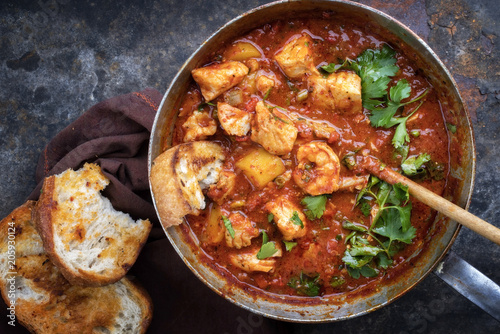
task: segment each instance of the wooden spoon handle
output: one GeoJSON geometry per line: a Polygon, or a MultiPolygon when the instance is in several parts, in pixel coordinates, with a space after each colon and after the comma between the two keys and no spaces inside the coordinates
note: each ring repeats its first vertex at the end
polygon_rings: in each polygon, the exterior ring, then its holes
{"type": "Polygon", "coordinates": [[[369,157],[364,158],[363,167],[373,175],[391,184],[401,183],[407,186],[410,194],[420,201],[457,222],[465,226],[488,239],[500,245],[500,229],[494,226],[438,195],[424,187],[414,182],[389,168],[385,168],[379,161],[369,157]]]}

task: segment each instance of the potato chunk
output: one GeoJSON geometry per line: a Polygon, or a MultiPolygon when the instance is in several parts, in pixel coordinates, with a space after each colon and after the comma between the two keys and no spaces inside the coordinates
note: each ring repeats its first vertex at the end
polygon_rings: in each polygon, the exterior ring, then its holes
{"type": "Polygon", "coordinates": [[[326,79],[321,76],[310,76],[308,79],[308,85],[311,92],[311,97],[313,102],[331,111],[334,111],[358,113],[362,112],[361,87],[361,79],[357,74],[350,72],[343,71],[330,74],[326,79]]]}
{"type": "Polygon", "coordinates": [[[251,58],[260,58],[262,55],[258,48],[248,42],[237,42],[228,49],[225,54],[229,60],[238,61],[242,61],[251,58]]]}
{"type": "Polygon", "coordinates": [[[280,67],[289,78],[299,78],[305,75],[311,75],[309,74],[320,75],[314,65],[313,53],[311,49],[313,42],[309,35],[303,35],[294,39],[285,45],[281,51],[277,53],[274,57],[280,67]]]}
{"type": "Polygon", "coordinates": [[[217,107],[218,111],[218,118],[223,129],[230,135],[241,136],[245,136],[250,130],[250,126],[251,116],[249,112],[233,107],[227,103],[223,103],[219,102],[217,107]]]}
{"type": "Polygon", "coordinates": [[[256,114],[252,122],[252,127],[251,140],[261,145],[269,152],[273,154],[282,155],[289,153],[292,149],[297,137],[298,131],[292,123],[288,120],[286,116],[277,111],[278,108],[274,108],[272,113],[265,105],[263,101],[259,101],[256,106],[256,114]]]}
{"type": "Polygon", "coordinates": [[[248,177],[254,186],[261,188],[286,171],[285,167],[282,160],[278,157],[261,148],[253,150],[236,162],[236,167],[242,170],[244,174],[248,177]]]}
{"type": "Polygon", "coordinates": [[[211,101],[224,92],[235,86],[242,81],[243,78],[248,74],[249,70],[247,66],[240,62],[236,61],[230,61],[195,69],[191,72],[194,79],[199,85],[205,101],[211,101]]]}

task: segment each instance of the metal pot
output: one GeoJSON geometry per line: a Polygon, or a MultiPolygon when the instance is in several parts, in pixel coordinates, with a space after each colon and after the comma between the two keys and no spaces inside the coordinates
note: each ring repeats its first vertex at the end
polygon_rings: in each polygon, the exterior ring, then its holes
{"type": "MultiPolygon", "coordinates": [[[[153,161],[161,152],[161,146],[164,141],[171,143],[171,135],[179,103],[191,79],[191,69],[200,66],[206,55],[218,49],[223,42],[235,38],[248,31],[279,18],[302,16],[329,10],[341,15],[352,16],[371,23],[375,27],[390,32],[396,42],[408,54],[414,55],[414,60],[443,98],[449,103],[457,124],[457,139],[462,151],[462,158],[459,165],[453,166],[452,174],[460,181],[453,194],[448,194],[457,205],[468,208],[474,180],[475,164],[475,152],[474,139],[470,117],[462,101],[456,85],[450,74],[436,55],[419,37],[402,24],[384,13],[360,4],[342,1],[280,1],[256,8],[232,20],[222,27],[199,47],[181,68],[165,94],[157,113],[151,136],[149,151],[149,170],[153,161]]],[[[428,246],[417,251],[413,256],[415,265],[388,285],[381,286],[377,292],[359,295],[353,299],[335,296],[317,298],[291,297],[258,294],[233,284],[202,262],[196,250],[191,247],[181,227],[169,227],[165,232],[173,246],[189,268],[206,284],[216,292],[236,304],[253,312],[275,319],[299,322],[321,322],[342,320],[367,313],[386,305],[405,293],[429,274],[447,252],[457,235],[460,227],[457,223],[438,214],[428,236],[428,246]]]]}

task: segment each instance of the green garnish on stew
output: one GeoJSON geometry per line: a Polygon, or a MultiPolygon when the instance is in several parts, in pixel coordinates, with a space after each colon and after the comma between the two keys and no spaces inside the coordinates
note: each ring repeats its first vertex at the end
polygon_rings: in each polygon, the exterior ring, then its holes
{"type": "Polygon", "coordinates": [[[257,254],[257,259],[262,260],[273,256],[278,250],[275,245],[276,244],[272,241],[268,241],[268,236],[266,232],[262,232],[263,236],[263,240],[261,248],[257,254]]]}
{"type": "Polygon", "coordinates": [[[321,195],[317,196],[307,196],[302,199],[301,204],[307,207],[305,213],[308,218],[312,220],[314,219],[318,219],[322,217],[325,210],[326,204],[328,198],[327,195],[321,195]]]}
{"type": "Polygon", "coordinates": [[[284,239],[283,242],[285,245],[286,251],[291,251],[297,244],[297,242],[285,241],[284,239]]]}
{"type": "Polygon", "coordinates": [[[235,232],[232,226],[231,222],[226,216],[222,215],[222,218],[225,226],[231,237],[234,239],[235,235],[235,232]]]}
{"type": "Polygon", "coordinates": [[[367,186],[358,194],[356,206],[372,200],[377,209],[377,214],[373,217],[371,226],[368,228],[360,224],[344,221],[341,227],[353,231],[344,241],[349,244],[342,259],[346,265],[349,273],[353,278],[377,276],[380,268],[387,269],[392,262],[391,258],[399,249],[401,243],[409,244],[416,235],[416,229],[412,226],[410,221],[412,205],[409,199],[408,187],[400,184],[391,185],[372,176],[367,186]]]}
{"type": "Polygon", "coordinates": [[[290,220],[293,224],[302,227],[300,228],[304,228],[304,225],[302,221],[299,216],[297,211],[293,211],[293,214],[290,220]]]}
{"type": "Polygon", "coordinates": [[[299,277],[292,277],[287,285],[289,286],[297,291],[297,294],[301,295],[305,295],[311,297],[318,296],[320,291],[320,286],[319,281],[320,275],[318,274],[314,276],[310,276],[305,274],[301,271],[299,277]]]}

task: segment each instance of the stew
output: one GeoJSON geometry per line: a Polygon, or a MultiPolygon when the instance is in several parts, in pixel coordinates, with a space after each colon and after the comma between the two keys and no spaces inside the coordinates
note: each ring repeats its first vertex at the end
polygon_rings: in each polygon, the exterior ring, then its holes
{"type": "Polygon", "coordinates": [[[453,125],[447,124],[438,94],[411,59],[395,45],[369,30],[368,25],[332,18],[324,12],[322,18],[279,20],[263,26],[227,43],[218,52],[208,55],[205,64],[193,71],[193,80],[182,100],[175,126],[172,145],[193,141],[211,141],[222,145],[225,158],[218,180],[205,191],[207,205],[196,215],[186,215],[183,228],[194,233],[205,260],[214,268],[237,284],[249,285],[272,293],[313,297],[355,291],[368,285],[371,289],[399,275],[411,262],[410,256],[424,246],[424,239],[436,214],[428,207],[409,197],[404,186],[387,184],[368,174],[363,168],[363,157],[377,158],[385,167],[397,170],[440,195],[450,181],[450,132],[454,131],[453,125]]]}

